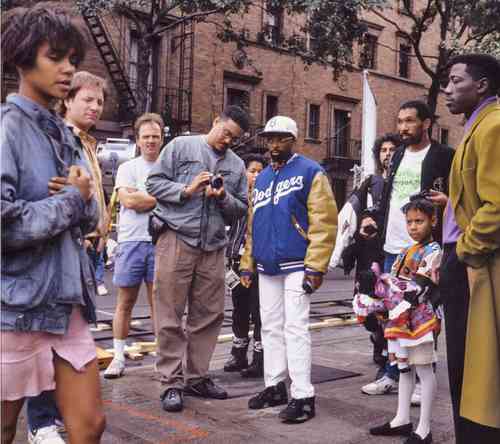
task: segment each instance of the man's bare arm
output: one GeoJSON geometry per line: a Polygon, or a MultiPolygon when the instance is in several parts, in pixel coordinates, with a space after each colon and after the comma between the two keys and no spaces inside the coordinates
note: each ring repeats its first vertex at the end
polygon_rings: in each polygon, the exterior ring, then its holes
{"type": "Polygon", "coordinates": [[[127,208],[134,210],[140,213],[147,212],[153,209],[156,205],[156,199],[147,193],[133,188],[122,187],[118,189],[118,193],[119,199],[122,205],[127,208]]]}

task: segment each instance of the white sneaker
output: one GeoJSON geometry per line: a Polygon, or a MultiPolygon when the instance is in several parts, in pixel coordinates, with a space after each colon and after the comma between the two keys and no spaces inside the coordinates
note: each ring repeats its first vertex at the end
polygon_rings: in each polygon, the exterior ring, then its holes
{"type": "Polygon", "coordinates": [[[421,404],[421,383],[417,382],[415,385],[414,390],[411,397],[411,405],[414,406],[420,406],[421,404]]]}
{"type": "Polygon", "coordinates": [[[113,359],[107,368],[104,373],[104,378],[109,379],[114,379],[122,377],[124,373],[125,369],[125,361],[121,359],[115,358],[113,358],[113,359]]]}
{"type": "Polygon", "coordinates": [[[99,296],[105,296],[109,294],[108,290],[105,286],[104,284],[99,284],[97,288],[97,292],[99,296]]]}
{"type": "Polygon", "coordinates": [[[391,392],[396,393],[398,388],[398,383],[391,378],[385,375],[383,377],[377,380],[362,387],[361,390],[364,393],[370,395],[379,395],[391,393],[391,392]]]}
{"type": "Polygon", "coordinates": [[[57,430],[57,425],[51,425],[53,426],[44,427],[37,430],[33,433],[30,430],[28,433],[28,442],[31,444],[65,444],[65,442],[60,435],[57,430]]]}

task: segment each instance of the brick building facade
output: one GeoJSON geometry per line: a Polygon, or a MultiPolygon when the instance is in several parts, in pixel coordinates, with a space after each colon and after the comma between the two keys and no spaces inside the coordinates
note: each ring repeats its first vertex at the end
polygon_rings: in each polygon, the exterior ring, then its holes
{"type": "MultiPolygon", "coordinates": [[[[149,87],[154,91],[151,110],[162,113],[172,127],[180,131],[206,132],[212,121],[225,105],[237,103],[245,106],[251,115],[252,135],[273,115],[282,114],[294,118],[298,122],[300,151],[323,163],[330,176],[338,202],[341,205],[352,186],[350,169],[360,158],[363,74],[360,64],[369,69],[369,82],[377,102],[377,133],[395,132],[398,106],[406,100],[425,98],[429,81],[403,39],[399,36],[394,27],[373,14],[367,13],[364,19],[369,29],[369,35],[364,44],[356,47],[356,65],[352,71],[344,73],[335,81],[331,70],[316,64],[306,68],[300,59],[279,48],[278,35],[291,33],[300,26],[296,17],[288,17],[282,10],[271,14],[255,6],[243,18],[237,19],[234,27],[238,30],[238,20],[249,30],[247,47],[239,50],[234,43],[223,43],[216,36],[216,28],[213,24],[201,23],[176,26],[160,36],[155,42],[154,71],[149,87]]],[[[92,47],[81,68],[108,78],[110,89],[103,118],[96,131],[98,138],[126,135],[131,135],[130,126],[120,119],[119,93],[109,74],[106,63],[97,47],[92,47]]],[[[134,29],[130,21],[107,14],[101,19],[133,92],[137,48],[134,39],[134,29]]],[[[440,100],[437,111],[438,117],[432,136],[453,146],[457,144],[462,132],[461,119],[451,116],[440,100]]],[[[435,55],[439,42],[438,29],[429,29],[425,37],[424,55],[435,55]]],[[[410,19],[397,11],[397,0],[394,9],[386,12],[387,17],[403,26],[410,19]]],[[[13,88],[12,82],[4,83],[4,92],[13,88]]],[[[261,145],[261,140],[254,138],[255,145],[261,145]]],[[[416,0],[413,7],[417,7],[422,0],[416,0]]]]}

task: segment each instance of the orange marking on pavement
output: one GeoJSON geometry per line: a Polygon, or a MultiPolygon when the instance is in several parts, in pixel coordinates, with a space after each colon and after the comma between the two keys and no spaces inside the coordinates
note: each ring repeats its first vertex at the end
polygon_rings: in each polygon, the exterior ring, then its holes
{"type": "MultiPolygon", "coordinates": [[[[199,428],[191,427],[180,421],[161,417],[157,415],[149,414],[145,412],[123,404],[117,404],[110,400],[103,400],[103,404],[115,410],[126,412],[127,414],[147,420],[154,421],[178,431],[180,431],[189,435],[189,439],[205,438],[209,435],[208,431],[199,428]]],[[[157,444],[167,444],[173,442],[178,442],[179,438],[172,437],[172,440],[167,441],[157,444]]],[[[183,437],[183,441],[187,438],[183,437]]]]}

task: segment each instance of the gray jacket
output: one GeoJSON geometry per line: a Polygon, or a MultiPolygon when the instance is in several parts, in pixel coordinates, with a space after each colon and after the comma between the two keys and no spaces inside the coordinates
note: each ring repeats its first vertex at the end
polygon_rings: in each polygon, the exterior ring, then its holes
{"type": "Polygon", "coordinates": [[[2,122],[1,149],[1,239],[2,243],[1,260],[1,329],[5,331],[42,331],[64,335],[68,326],[69,316],[74,304],[82,305],[85,317],[90,321],[95,320],[95,310],[92,298],[95,294],[95,281],[88,257],[83,246],[83,236],[94,229],[98,221],[97,202],[93,199],[86,205],[77,188],[69,185],[60,193],[50,197],[48,190],[49,178],[56,176],[66,176],[70,165],[86,165],[81,149],[75,145],[73,136],[61,119],[25,97],[18,95],[10,95],[1,110],[2,122]]]}
{"type": "Polygon", "coordinates": [[[244,163],[233,151],[228,150],[220,157],[207,143],[204,136],[182,136],[174,139],[163,149],[147,180],[147,191],[159,201],[155,213],[168,224],[169,228],[177,232],[180,238],[190,245],[205,251],[214,251],[224,247],[227,243],[225,226],[234,218],[239,218],[247,213],[247,184],[244,163]],[[204,193],[198,193],[187,199],[182,199],[182,192],[202,170],[223,175],[226,197],[219,201],[213,198],[206,198],[204,193]]]}

